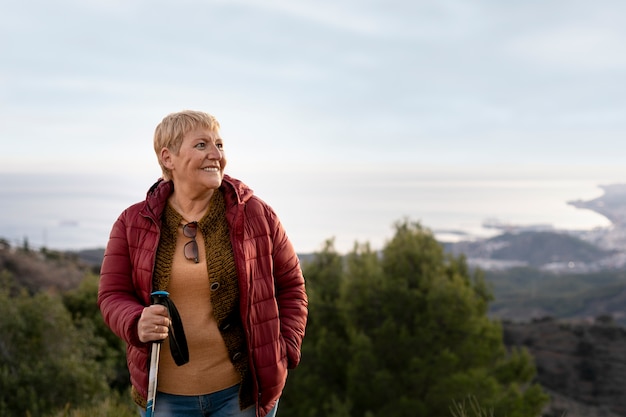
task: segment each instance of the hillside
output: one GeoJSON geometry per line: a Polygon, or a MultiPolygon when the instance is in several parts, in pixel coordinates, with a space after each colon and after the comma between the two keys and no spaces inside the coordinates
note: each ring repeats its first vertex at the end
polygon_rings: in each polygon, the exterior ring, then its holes
{"type": "Polygon", "coordinates": [[[51,291],[66,291],[77,287],[84,278],[86,272],[96,267],[82,261],[76,254],[51,251],[28,251],[12,249],[8,246],[0,245],[0,273],[8,273],[12,275],[19,286],[26,289],[32,294],[43,289],[51,291]]]}
{"type": "MultiPolygon", "coordinates": [[[[626,399],[620,390],[626,378],[626,361],[623,353],[626,349],[626,319],[623,307],[626,303],[626,271],[608,271],[591,274],[556,274],[532,268],[514,268],[513,269],[486,271],[486,278],[494,290],[495,299],[491,305],[490,314],[494,319],[503,320],[503,338],[507,347],[525,347],[534,356],[537,369],[537,381],[549,391],[552,400],[543,417],[562,417],[566,409],[566,417],[626,417],[626,399]]],[[[32,292],[42,289],[62,291],[73,288],[80,283],[88,271],[97,271],[102,254],[101,249],[82,253],[35,252],[0,247],[0,271],[6,271],[13,275],[18,283],[32,292]]]]}
{"type": "Polygon", "coordinates": [[[619,325],[626,326],[626,271],[607,271],[584,274],[573,273],[567,274],[556,274],[529,268],[514,268],[512,269],[486,272],[485,276],[492,288],[495,298],[490,307],[490,314],[503,320],[526,321],[548,317],[566,320],[591,321],[602,315],[611,315],[619,325]]]}
{"type": "Polygon", "coordinates": [[[538,382],[551,393],[552,399],[549,409],[549,415],[561,417],[565,411],[567,417],[613,417],[626,416],[626,397],[622,394],[626,381],[626,331],[623,327],[617,326],[607,317],[602,317],[593,324],[584,324],[568,323],[551,320],[541,320],[528,323],[513,323],[509,322],[504,324],[504,341],[507,346],[525,347],[535,359],[538,382]]]}
{"type": "Polygon", "coordinates": [[[524,231],[515,233],[509,232],[488,239],[473,241],[465,241],[444,244],[447,250],[455,255],[464,254],[472,265],[486,269],[505,269],[515,267],[524,266],[561,272],[562,271],[576,270],[580,272],[585,272],[596,269],[616,255],[619,251],[604,249],[573,235],[560,232],[544,231],[524,231]]]}

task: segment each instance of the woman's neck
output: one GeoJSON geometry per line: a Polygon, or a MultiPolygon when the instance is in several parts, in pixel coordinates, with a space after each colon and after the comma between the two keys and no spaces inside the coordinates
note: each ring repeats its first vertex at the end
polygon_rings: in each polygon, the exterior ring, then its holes
{"type": "Polygon", "coordinates": [[[199,221],[207,211],[209,207],[211,198],[214,192],[212,189],[210,193],[195,197],[190,197],[180,194],[175,191],[169,198],[169,202],[172,206],[183,218],[186,222],[199,221]]]}

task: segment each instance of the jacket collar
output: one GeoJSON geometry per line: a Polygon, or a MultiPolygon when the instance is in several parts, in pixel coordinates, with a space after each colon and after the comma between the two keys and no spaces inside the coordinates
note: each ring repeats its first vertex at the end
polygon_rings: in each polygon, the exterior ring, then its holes
{"type": "Polygon", "coordinates": [[[227,206],[246,203],[253,195],[253,190],[241,181],[230,176],[225,174],[222,183],[221,188],[224,194],[226,201],[227,206]]]}
{"type": "Polygon", "coordinates": [[[171,181],[166,181],[161,178],[159,178],[150,188],[147,192],[144,209],[144,213],[156,220],[159,219],[165,208],[168,198],[172,193],[174,189],[173,182],[171,181]]]}
{"type": "MultiPolygon", "coordinates": [[[[167,200],[174,190],[174,186],[171,180],[166,181],[160,178],[149,189],[146,196],[144,212],[146,214],[154,219],[159,219],[165,208],[167,200]]],[[[249,200],[253,195],[253,190],[241,181],[225,174],[220,188],[223,192],[227,207],[235,205],[243,204],[249,200]]]]}

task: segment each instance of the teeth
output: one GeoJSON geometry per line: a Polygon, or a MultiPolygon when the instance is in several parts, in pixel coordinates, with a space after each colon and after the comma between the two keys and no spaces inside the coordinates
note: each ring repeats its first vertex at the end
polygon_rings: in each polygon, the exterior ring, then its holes
{"type": "Polygon", "coordinates": [[[207,167],[203,169],[204,171],[209,172],[217,172],[218,170],[218,168],[214,167],[207,167]]]}

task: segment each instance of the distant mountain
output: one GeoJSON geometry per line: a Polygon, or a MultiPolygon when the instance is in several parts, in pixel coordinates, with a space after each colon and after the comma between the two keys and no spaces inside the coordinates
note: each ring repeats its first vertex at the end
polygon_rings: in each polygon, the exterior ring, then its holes
{"type": "Polygon", "coordinates": [[[576,264],[598,262],[616,253],[616,251],[603,249],[593,244],[571,235],[557,232],[522,232],[520,233],[507,233],[488,239],[477,241],[460,242],[447,245],[447,249],[457,255],[463,253],[476,263],[480,260],[492,260],[501,265],[522,266],[529,266],[539,268],[546,267],[555,264],[571,267],[576,264]]]}
{"type": "Polygon", "coordinates": [[[454,254],[465,254],[470,265],[485,270],[500,270],[521,267],[530,267],[557,273],[590,273],[606,270],[617,270],[626,268],[626,183],[601,186],[604,191],[603,196],[587,201],[580,200],[567,202],[575,207],[594,211],[604,216],[612,222],[611,226],[587,231],[558,230],[544,225],[540,227],[518,227],[489,222],[489,227],[504,231],[499,235],[491,238],[468,240],[451,243],[443,243],[446,250],[454,254]]]}

